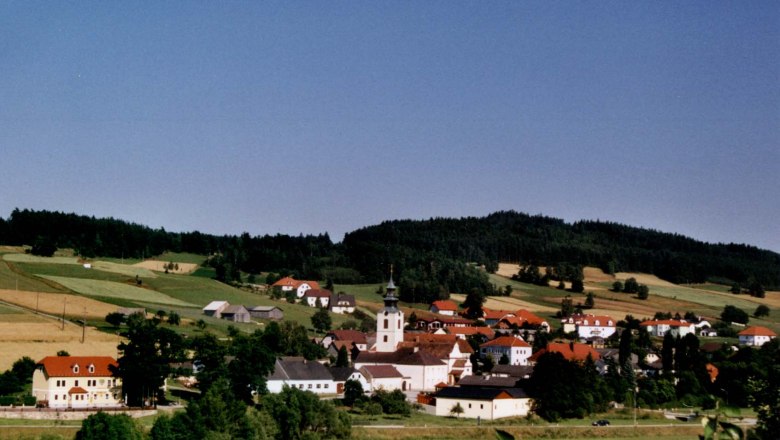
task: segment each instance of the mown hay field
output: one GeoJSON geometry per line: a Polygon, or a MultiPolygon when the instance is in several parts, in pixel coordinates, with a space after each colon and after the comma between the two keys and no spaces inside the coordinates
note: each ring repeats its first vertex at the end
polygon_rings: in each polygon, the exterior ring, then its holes
{"type": "Polygon", "coordinates": [[[122,300],[147,302],[158,304],[184,306],[194,306],[194,304],[177,299],[156,291],[111,281],[96,280],[75,278],[46,275],[42,277],[62,285],[67,288],[81,294],[90,296],[106,298],[113,298],[122,300]]]}
{"type": "MultiPolygon", "coordinates": [[[[61,316],[64,310],[66,318],[76,318],[81,319],[86,312],[87,319],[104,319],[107,314],[116,311],[117,306],[86,297],[77,295],[40,292],[20,291],[5,289],[0,289],[0,300],[8,303],[17,305],[31,311],[38,310],[39,312],[56,316],[61,316]]],[[[14,313],[19,313],[15,309],[14,313]]]]}
{"type": "MultiPolygon", "coordinates": [[[[134,264],[132,267],[150,271],[165,272],[166,270],[166,266],[171,262],[156,260],[147,260],[134,264]]],[[[167,272],[177,274],[188,274],[194,272],[199,267],[198,264],[192,263],[175,263],[174,268],[169,268],[167,272]]]]}

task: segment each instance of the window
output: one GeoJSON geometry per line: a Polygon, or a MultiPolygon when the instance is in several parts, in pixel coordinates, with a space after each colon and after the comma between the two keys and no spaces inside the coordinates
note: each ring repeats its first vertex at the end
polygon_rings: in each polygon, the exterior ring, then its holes
{"type": "Polygon", "coordinates": [[[480,409],[484,409],[484,405],[482,404],[480,404],[480,409]]]}
{"type": "Polygon", "coordinates": [[[397,323],[397,328],[400,329],[401,329],[401,319],[399,319],[397,323]]]}
{"type": "Polygon", "coordinates": [[[55,394],[54,396],[54,400],[58,400],[58,395],[55,394]]]}
{"type": "Polygon", "coordinates": [[[75,380],[75,382],[74,386],[79,386],[79,381],[77,380],[75,380]]]}
{"type": "Polygon", "coordinates": [[[388,319],[384,319],[384,329],[388,329],[388,319]]]}
{"type": "Polygon", "coordinates": [[[385,335],[383,337],[383,342],[388,342],[388,337],[389,336],[385,335]]]}
{"type": "Polygon", "coordinates": [[[94,365],[90,364],[88,368],[89,373],[93,373],[95,372],[95,368],[94,365]]]}
{"type": "Polygon", "coordinates": [[[470,402],[468,405],[468,408],[471,408],[472,406],[472,405],[470,402]]]}
{"type": "Polygon", "coordinates": [[[307,386],[308,389],[312,389],[312,384],[308,384],[308,388],[307,386]]]}
{"type": "Polygon", "coordinates": [[[321,384],[317,384],[316,387],[318,389],[322,388],[321,387],[321,384]]]}
{"type": "Polygon", "coordinates": [[[324,388],[327,389],[329,388],[329,384],[324,384],[324,388]]]}

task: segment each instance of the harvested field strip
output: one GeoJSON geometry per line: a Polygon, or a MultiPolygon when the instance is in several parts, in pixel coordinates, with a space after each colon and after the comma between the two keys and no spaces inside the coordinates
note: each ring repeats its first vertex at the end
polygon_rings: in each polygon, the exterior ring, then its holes
{"type": "Polygon", "coordinates": [[[3,255],[3,259],[7,261],[17,262],[36,263],[66,264],[81,265],[77,257],[56,257],[58,256],[50,257],[44,257],[20,253],[12,253],[3,255]]]}
{"type": "Polygon", "coordinates": [[[116,311],[117,306],[78,295],[49,293],[39,292],[32,292],[8,290],[0,290],[0,300],[12,304],[17,305],[30,311],[38,310],[39,312],[61,317],[64,308],[66,317],[76,317],[81,318],[84,314],[86,309],[87,319],[104,319],[108,313],[116,311]]]}
{"type": "Polygon", "coordinates": [[[43,280],[33,277],[17,267],[15,263],[4,261],[0,261],[0,289],[10,289],[26,291],[61,292],[64,291],[52,285],[43,280]]]}
{"type": "Polygon", "coordinates": [[[138,265],[129,265],[97,260],[91,263],[93,269],[125,275],[133,277],[138,276],[144,278],[153,278],[157,276],[156,274],[147,268],[136,266],[138,265]]]}
{"type": "Polygon", "coordinates": [[[156,291],[110,281],[93,280],[46,275],[41,275],[42,277],[53,281],[66,287],[67,288],[84,295],[133,301],[140,301],[160,304],[184,306],[195,306],[193,304],[173,298],[169,296],[156,291]]]}
{"type": "MultiPolygon", "coordinates": [[[[169,261],[151,260],[147,260],[134,264],[132,267],[140,269],[152,273],[151,271],[163,272],[167,271],[165,266],[170,263],[169,261]]],[[[199,266],[193,263],[182,263],[174,262],[175,266],[173,269],[168,269],[168,273],[181,274],[188,274],[194,272],[199,266]]]]}

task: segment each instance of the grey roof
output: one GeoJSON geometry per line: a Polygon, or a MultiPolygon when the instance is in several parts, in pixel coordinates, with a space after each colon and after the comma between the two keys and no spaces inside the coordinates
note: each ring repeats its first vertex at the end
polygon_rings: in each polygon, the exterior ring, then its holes
{"type": "Polygon", "coordinates": [[[493,388],[471,387],[447,387],[442,389],[435,394],[435,397],[440,398],[460,398],[476,400],[493,400],[502,393],[505,392],[514,398],[528,398],[528,396],[522,388],[493,388]]]}
{"type": "Polygon", "coordinates": [[[274,372],[268,378],[268,380],[332,380],[333,377],[327,367],[315,361],[308,361],[301,357],[287,357],[276,360],[274,372]]]}
{"type": "Polygon", "coordinates": [[[240,313],[249,313],[243,305],[230,305],[224,309],[221,313],[223,314],[221,315],[230,315],[240,313]]]}
{"type": "Polygon", "coordinates": [[[332,376],[334,381],[340,382],[348,380],[357,370],[351,367],[330,367],[329,370],[332,376]]]}
{"type": "Polygon", "coordinates": [[[460,379],[458,385],[462,387],[471,386],[497,388],[511,388],[516,387],[519,378],[515,377],[480,376],[479,376],[469,375],[460,379]]]}
{"type": "Polygon", "coordinates": [[[218,301],[214,300],[216,301],[212,301],[201,310],[205,311],[216,310],[228,304],[227,301],[218,301]]]}
{"type": "Polygon", "coordinates": [[[250,311],[265,312],[269,312],[275,309],[277,309],[281,311],[282,309],[276,306],[256,306],[249,309],[250,311]]]}
{"type": "Polygon", "coordinates": [[[345,306],[352,306],[354,307],[356,303],[354,295],[344,294],[340,294],[331,301],[331,307],[340,306],[344,307],[345,306]],[[347,303],[345,305],[340,303],[347,303]]]}
{"type": "Polygon", "coordinates": [[[411,365],[441,365],[446,364],[442,360],[424,351],[414,352],[413,348],[405,348],[392,352],[369,352],[363,351],[359,353],[355,359],[354,363],[371,364],[388,364],[411,365]]]}
{"type": "Polygon", "coordinates": [[[511,365],[495,365],[491,371],[493,375],[501,374],[517,378],[524,378],[533,374],[533,366],[511,365]]]}

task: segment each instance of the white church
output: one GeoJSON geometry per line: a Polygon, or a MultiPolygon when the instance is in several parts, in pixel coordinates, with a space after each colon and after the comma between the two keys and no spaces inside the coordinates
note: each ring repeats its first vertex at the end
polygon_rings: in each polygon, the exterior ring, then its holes
{"type": "Polygon", "coordinates": [[[404,327],[404,313],[399,307],[391,271],[390,279],[386,288],[386,295],[384,299],[384,306],[377,314],[376,344],[370,349],[359,353],[354,361],[354,366],[357,370],[365,366],[391,365],[402,375],[400,388],[404,390],[432,391],[439,387],[453,384],[460,378],[471,374],[472,366],[469,357],[473,351],[466,341],[460,340],[453,335],[409,334],[409,340],[405,340],[404,327]]]}

